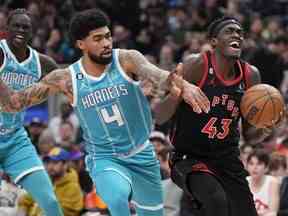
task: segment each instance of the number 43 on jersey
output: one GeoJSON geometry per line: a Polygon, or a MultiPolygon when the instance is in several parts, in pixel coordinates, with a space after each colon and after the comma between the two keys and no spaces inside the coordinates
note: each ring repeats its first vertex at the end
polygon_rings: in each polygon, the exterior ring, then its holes
{"type": "Polygon", "coordinates": [[[207,134],[208,136],[208,138],[212,139],[216,138],[220,139],[224,139],[229,133],[229,127],[232,121],[232,119],[221,119],[221,129],[219,129],[214,125],[218,122],[216,121],[220,121],[218,118],[214,117],[212,117],[202,129],[201,132],[207,134]]]}

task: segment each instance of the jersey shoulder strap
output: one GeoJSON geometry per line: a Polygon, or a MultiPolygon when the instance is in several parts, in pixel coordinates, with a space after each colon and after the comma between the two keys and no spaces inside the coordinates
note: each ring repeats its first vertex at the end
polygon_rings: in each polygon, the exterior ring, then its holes
{"type": "Polygon", "coordinates": [[[252,83],[251,82],[251,73],[252,73],[251,69],[251,65],[248,63],[242,60],[240,60],[240,65],[243,72],[243,77],[245,88],[245,89],[249,89],[247,88],[251,87],[252,83]]]}

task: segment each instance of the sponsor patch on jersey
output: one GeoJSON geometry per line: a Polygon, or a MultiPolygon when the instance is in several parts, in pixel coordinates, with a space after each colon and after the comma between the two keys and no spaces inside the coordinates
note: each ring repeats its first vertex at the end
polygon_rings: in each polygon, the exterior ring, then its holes
{"type": "Polygon", "coordinates": [[[76,79],[81,80],[83,79],[83,74],[81,73],[77,73],[76,75],[76,79]]]}

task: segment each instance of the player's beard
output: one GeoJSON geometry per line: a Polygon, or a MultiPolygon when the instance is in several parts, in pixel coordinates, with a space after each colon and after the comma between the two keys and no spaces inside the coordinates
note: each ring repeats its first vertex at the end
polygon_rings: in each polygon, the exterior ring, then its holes
{"type": "Polygon", "coordinates": [[[103,57],[95,55],[89,52],[88,51],[88,55],[91,60],[97,64],[106,65],[110,63],[111,63],[112,59],[112,55],[108,57],[103,57]]]}

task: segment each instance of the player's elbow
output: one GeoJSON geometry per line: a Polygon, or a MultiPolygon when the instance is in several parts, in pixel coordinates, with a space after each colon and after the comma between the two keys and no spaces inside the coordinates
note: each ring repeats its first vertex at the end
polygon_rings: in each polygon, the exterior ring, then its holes
{"type": "Polygon", "coordinates": [[[13,94],[1,102],[1,112],[6,112],[13,113],[22,111],[25,107],[24,106],[21,102],[21,101],[20,97],[16,94],[13,94]]]}

